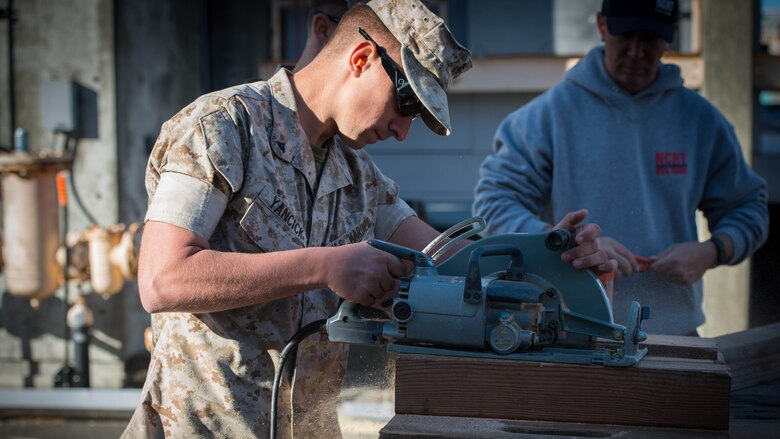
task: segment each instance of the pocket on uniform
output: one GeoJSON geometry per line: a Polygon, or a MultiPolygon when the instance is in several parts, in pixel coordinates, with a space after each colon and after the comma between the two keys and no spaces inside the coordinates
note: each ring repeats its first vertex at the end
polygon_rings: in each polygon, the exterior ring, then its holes
{"type": "MultiPolygon", "coordinates": [[[[209,160],[214,168],[230,186],[230,193],[235,193],[242,187],[244,172],[242,143],[235,124],[224,107],[201,118],[200,123],[206,145],[206,152],[209,160]]],[[[226,193],[228,188],[222,188],[226,193]]]]}
{"type": "Polygon", "coordinates": [[[267,184],[249,206],[240,221],[241,227],[254,242],[258,246],[266,252],[295,249],[305,247],[305,227],[301,215],[286,204],[284,200],[275,195],[267,184]]]}

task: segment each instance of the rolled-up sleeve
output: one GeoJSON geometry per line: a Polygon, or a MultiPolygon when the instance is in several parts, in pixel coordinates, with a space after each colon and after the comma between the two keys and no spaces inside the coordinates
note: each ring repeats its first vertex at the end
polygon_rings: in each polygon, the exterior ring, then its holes
{"type": "Polygon", "coordinates": [[[165,150],[159,154],[158,177],[145,220],[163,222],[190,230],[207,239],[211,236],[220,220],[231,197],[243,184],[242,142],[230,113],[223,107],[219,107],[202,116],[190,119],[182,118],[164,128],[155,148],[165,150]]]}
{"type": "Polygon", "coordinates": [[[145,219],[147,221],[157,221],[170,224],[190,230],[207,239],[212,235],[226,207],[228,199],[226,195],[203,181],[188,175],[172,172],[166,172],[161,175],[155,195],[150,204],[145,219]]]}

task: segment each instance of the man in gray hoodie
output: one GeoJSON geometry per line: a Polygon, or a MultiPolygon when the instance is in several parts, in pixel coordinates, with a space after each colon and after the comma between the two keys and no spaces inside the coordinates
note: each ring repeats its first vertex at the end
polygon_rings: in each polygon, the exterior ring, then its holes
{"type": "Polygon", "coordinates": [[[693,335],[705,319],[702,309],[702,277],[705,271],[721,264],[735,265],[750,256],[767,239],[768,219],[766,182],[746,164],[732,126],[715,107],[695,92],[684,87],[678,66],[660,63],[677,26],[678,0],[604,0],[597,24],[605,45],[596,47],[565,75],[564,81],[510,115],[498,126],[493,153],[484,161],[475,194],[474,213],[487,219],[487,233],[536,232],[550,228],[550,220],[581,206],[588,207],[590,219],[602,226],[601,247],[618,262],[619,273],[614,285],[613,309],[617,318],[627,315],[630,301],[637,300],[653,309],[653,317],[643,328],[654,333],[693,335]],[[713,238],[702,243],[698,239],[695,214],[700,209],[706,218],[713,238]]]}

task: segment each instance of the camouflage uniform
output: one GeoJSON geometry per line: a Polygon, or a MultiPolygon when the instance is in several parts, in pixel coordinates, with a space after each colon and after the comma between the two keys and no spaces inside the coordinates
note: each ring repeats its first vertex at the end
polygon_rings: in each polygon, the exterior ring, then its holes
{"type": "MultiPolygon", "coordinates": [[[[229,252],[259,253],[316,246],[337,246],[372,238],[387,239],[401,221],[415,213],[399,198],[397,185],[378,170],[366,152],[345,147],[332,141],[319,185],[308,140],[297,118],[293,92],[285,70],[265,82],[238,86],[201,97],[166,123],[151,155],[146,177],[150,203],[147,219],[181,226],[209,239],[211,249],[229,252]]],[[[125,432],[124,437],[268,437],[273,369],[286,342],[302,325],[334,314],[338,298],[331,290],[316,290],[268,303],[221,312],[199,314],[158,313],[152,316],[155,344],[147,378],[137,410],[125,432]]],[[[316,334],[303,341],[296,352],[294,375],[282,379],[277,422],[280,437],[340,437],[335,407],[346,365],[346,346],[329,342],[326,335],[316,334]]]]}

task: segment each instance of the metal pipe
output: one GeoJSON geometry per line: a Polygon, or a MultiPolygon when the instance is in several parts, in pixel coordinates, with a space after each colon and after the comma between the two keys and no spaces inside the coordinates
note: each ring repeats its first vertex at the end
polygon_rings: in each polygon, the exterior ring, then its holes
{"type": "Polygon", "coordinates": [[[68,312],[68,323],[71,328],[74,347],[74,373],[72,377],[72,382],[70,387],[90,387],[89,347],[90,343],[90,329],[93,323],[94,318],[91,311],[87,305],[85,295],[80,295],[75,298],[74,304],[68,312]]]}
{"type": "Polygon", "coordinates": [[[70,263],[70,259],[67,245],[68,221],[67,194],[64,173],[69,171],[61,171],[57,176],[58,198],[60,208],[59,210],[61,223],[60,234],[60,245],[64,250],[64,262],[62,267],[63,287],[63,296],[64,352],[64,366],[68,368],[70,364],[69,353],[69,343],[71,339],[70,325],[68,321],[69,301],[69,293],[68,270],[70,263]]]}
{"type": "MultiPolygon", "coordinates": [[[[15,95],[14,72],[14,59],[13,50],[14,46],[13,33],[13,26],[15,19],[13,7],[13,0],[8,0],[8,27],[7,48],[9,72],[8,74],[9,98],[9,115],[10,127],[9,132],[11,137],[14,135],[14,131],[16,127],[15,112],[15,95]]],[[[13,145],[13,137],[12,138],[10,145],[13,145]]]]}

